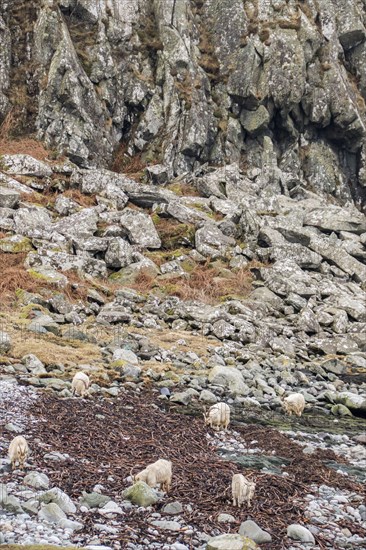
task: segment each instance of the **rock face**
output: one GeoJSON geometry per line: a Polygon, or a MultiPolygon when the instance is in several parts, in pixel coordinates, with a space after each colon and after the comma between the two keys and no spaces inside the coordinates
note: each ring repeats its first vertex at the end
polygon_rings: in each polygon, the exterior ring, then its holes
{"type": "MultiPolygon", "coordinates": [[[[13,106],[18,118],[18,129],[35,130],[48,145],[66,153],[80,165],[107,165],[121,142],[128,155],[142,155],[146,162],[161,161],[157,174],[181,174],[207,162],[223,164],[242,161],[247,168],[248,185],[265,190],[283,189],[291,195],[301,186],[333,195],[344,203],[352,198],[359,203],[365,200],[366,191],[364,98],[366,94],[365,51],[365,31],[362,2],[358,1],[331,2],[323,0],[306,5],[302,2],[245,2],[228,0],[203,2],[160,0],[92,0],[88,2],[30,0],[20,18],[17,0],[9,0],[0,6],[0,123],[13,106]],[[19,69],[11,72],[10,51],[19,69]],[[37,69],[30,74],[27,68],[30,62],[37,69]]],[[[160,182],[154,170],[152,180],[160,182]]]]}

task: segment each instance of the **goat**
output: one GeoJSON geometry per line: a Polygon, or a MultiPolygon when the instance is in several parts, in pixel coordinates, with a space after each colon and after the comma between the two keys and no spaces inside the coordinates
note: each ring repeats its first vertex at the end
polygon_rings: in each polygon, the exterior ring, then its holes
{"type": "Polygon", "coordinates": [[[24,469],[24,465],[29,453],[29,448],[26,439],[22,436],[16,436],[11,442],[9,446],[8,453],[9,458],[11,462],[12,469],[15,469],[16,464],[18,461],[20,469],[24,469]]]}
{"type": "Polygon", "coordinates": [[[305,407],[305,400],[302,394],[298,393],[293,393],[286,397],[282,398],[282,406],[285,412],[291,416],[293,413],[300,417],[305,407]]]}
{"type": "Polygon", "coordinates": [[[90,381],[89,376],[82,372],[77,372],[74,376],[72,382],[72,394],[74,395],[78,395],[82,397],[86,394],[88,389],[90,385],[90,381]]]}
{"type": "Polygon", "coordinates": [[[247,479],[241,474],[234,474],[232,478],[232,488],[233,506],[241,507],[244,502],[247,502],[249,508],[251,506],[250,501],[254,496],[256,484],[252,482],[247,479]]]}
{"type": "Polygon", "coordinates": [[[151,487],[156,487],[159,483],[162,490],[166,492],[166,493],[170,490],[172,477],[172,462],[164,459],[160,459],[155,462],[149,465],[143,470],[137,474],[134,478],[134,484],[138,481],[142,481],[151,487]]]}
{"type": "Polygon", "coordinates": [[[228,428],[230,421],[230,408],[226,403],[220,402],[210,407],[208,414],[204,413],[204,418],[205,424],[211,427],[217,431],[222,428],[226,430],[228,428]]]}

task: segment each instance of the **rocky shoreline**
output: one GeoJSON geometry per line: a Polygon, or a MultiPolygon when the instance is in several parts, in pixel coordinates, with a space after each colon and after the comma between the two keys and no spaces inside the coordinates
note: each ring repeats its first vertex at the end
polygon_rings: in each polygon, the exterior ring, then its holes
{"type": "Polygon", "coordinates": [[[42,490],[27,484],[20,473],[9,475],[7,458],[1,462],[7,493],[0,515],[4,542],[38,542],[106,546],[111,549],[148,547],[161,549],[210,548],[209,537],[229,536],[216,544],[256,544],[242,538],[249,535],[262,549],[299,548],[362,548],[365,544],[364,475],[365,460],[366,364],[365,217],[351,205],[342,208],[304,189],[296,198],[283,195],[267,196],[246,185],[246,178],[237,166],[227,167],[225,195],[222,190],[222,171],[213,168],[191,180],[188,196],[177,193],[179,181],[165,186],[140,183],[118,173],[35,160],[22,155],[2,156],[0,200],[0,257],[4,274],[1,290],[5,306],[1,313],[0,343],[1,443],[4,457],[12,432],[28,435],[32,452],[27,469],[38,483],[48,484],[42,490]],[[123,497],[130,471],[141,451],[140,467],[162,455],[173,460],[179,443],[186,455],[176,455],[177,480],[170,498],[153,494],[153,508],[140,508],[123,497]],[[251,510],[232,509],[228,492],[230,474],[241,469],[258,482],[258,497],[251,510]],[[203,427],[202,409],[221,400],[231,407],[232,424],[226,436],[215,435],[203,427]],[[305,396],[305,413],[299,420],[284,416],[280,398],[295,391],[305,396]],[[92,381],[88,400],[71,398],[71,378],[78,369],[86,372],[92,381]],[[152,428],[128,449],[136,431],[153,419],[152,428]],[[184,492],[183,464],[193,478],[190,491],[184,492]],[[82,502],[83,492],[95,495],[95,510],[82,502]],[[115,448],[122,462],[110,467],[115,448]],[[202,470],[210,479],[206,483],[195,476],[202,470]],[[197,448],[198,459],[188,453],[197,448]],[[174,514],[163,509],[173,505],[174,514]],[[85,450],[77,448],[84,439],[85,450]]]}

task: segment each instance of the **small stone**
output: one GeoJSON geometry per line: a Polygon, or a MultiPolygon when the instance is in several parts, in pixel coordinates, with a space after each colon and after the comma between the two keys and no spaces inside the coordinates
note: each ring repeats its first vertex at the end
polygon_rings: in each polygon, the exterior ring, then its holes
{"type": "Polygon", "coordinates": [[[27,501],[22,503],[22,507],[25,512],[32,515],[37,515],[39,508],[39,502],[35,499],[30,499],[27,501]]]}
{"type": "Polygon", "coordinates": [[[222,514],[219,514],[217,519],[219,523],[232,523],[236,521],[234,516],[230,515],[232,514],[220,513],[222,514]]]}
{"type": "Polygon", "coordinates": [[[24,483],[25,484],[35,488],[36,489],[48,489],[50,482],[48,476],[42,473],[35,472],[31,472],[25,476],[23,481],[24,483]]]}
{"type": "Polygon", "coordinates": [[[78,531],[82,529],[83,528],[83,524],[77,521],[73,521],[68,519],[61,519],[58,524],[58,526],[62,529],[67,529],[73,531],[78,531]]]}
{"type": "Polygon", "coordinates": [[[298,524],[291,524],[287,529],[287,536],[295,540],[299,540],[302,542],[315,544],[315,540],[314,537],[310,531],[306,528],[298,524]]]}
{"type": "Polygon", "coordinates": [[[13,514],[21,514],[23,511],[20,502],[17,498],[12,495],[8,495],[4,500],[0,501],[0,507],[8,512],[9,512],[13,514]]]}
{"type": "Polygon", "coordinates": [[[271,542],[272,538],[270,534],[259,527],[255,522],[251,520],[247,520],[240,525],[239,532],[240,534],[248,537],[258,544],[271,542]]]}
{"type": "Polygon", "coordinates": [[[114,514],[122,514],[124,513],[122,509],[117,503],[113,501],[109,501],[109,502],[105,504],[102,508],[99,509],[99,513],[103,515],[114,514]]]}
{"type": "Polygon", "coordinates": [[[113,386],[113,387],[108,388],[104,388],[104,392],[108,394],[112,397],[117,397],[119,395],[120,391],[118,387],[113,386]]]}
{"type": "Polygon", "coordinates": [[[35,355],[31,354],[27,355],[22,358],[22,363],[26,366],[27,370],[33,374],[31,375],[38,375],[47,373],[47,372],[43,364],[35,355]]]}
{"type": "Polygon", "coordinates": [[[173,521],[161,520],[151,521],[151,525],[158,528],[163,530],[174,531],[178,531],[181,529],[181,525],[178,521],[173,521]]]}
{"type": "Polygon", "coordinates": [[[103,495],[98,492],[86,493],[88,492],[83,492],[80,500],[82,505],[86,505],[89,508],[99,508],[104,506],[107,502],[111,501],[111,498],[105,495],[103,495]]]}
{"type": "Polygon", "coordinates": [[[169,503],[163,507],[162,512],[168,515],[177,515],[181,514],[183,510],[183,506],[180,502],[176,501],[176,502],[169,503]]]}
{"type": "Polygon", "coordinates": [[[20,427],[12,423],[7,423],[4,428],[8,431],[14,433],[18,433],[18,434],[22,433],[23,429],[20,427]]]}
{"type": "Polygon", "coordinates": [[[51,503],[44,505],[38,513],[38,517],[40,520],[44,520],[50,523],[54,523],[58,524],[62,519],[66,519],[66,515],[56,503],[52,502],[51,503]]]}
{"type": "Polygon", "coordinates": [[[213,404],[217,403],[218,399],[217,398],[211,391],[207,390],[202,390],[199,397],[200,401],[207,402],[205,403],[213,404]]]}
{"type": "Polygon", "coordinates": [[[193,396],[196,394],[198,395],[198,392],[195,391],[190,388],[187,391],[174,393],[170,398],[171,401],[185,405],[188,405],[191,401],[193,396]]]}
{"type": "Polygon", "coordinates": [[[64,453],[61,453],[57,451],[51,451],[50,453],[46,453],[44,456],[45,461],[46,460],[59,461],[65,461],[69,459],[70,458],[68,454],[64,453]]]}

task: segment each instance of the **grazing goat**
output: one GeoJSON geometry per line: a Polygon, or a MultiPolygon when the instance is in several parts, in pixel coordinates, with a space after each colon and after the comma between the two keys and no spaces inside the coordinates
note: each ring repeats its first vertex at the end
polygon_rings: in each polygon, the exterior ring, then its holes
{"type": "Polygon", "coordinates": [[[208,414],[204,414],[205,425],[207,425],[211,427],[217,431],[223,428],[225,431],[228,427],[230,422],[230,408],[226,403],[220,402],[210,407],[208,414]]]}
{"type": "Polygon", "coordinates": [[[134,478],[134,482],[143,481],[151,487],[156,487],[159,483],[162,491],[168,492],[170,488],[171,484],[172,476],[172,462],[164,459],[160,459],[155,462],[149,465],[143,470],[137,474],[134,478]]]}
{"type": "Polygon", "coordinates": [[[282,399],[282,406],[286,413],[288,413],[291,417],[292,413],[293,413],[300,417],[305,407],[305,400],[302,394],[298,393],[294,393],[282,399]]]}
{"type": "Polygon", "coordinates": [[[241,474],[234,474],[232,478],[232,488],[233,506],[241,507],[244,502],[247,502],[249,508],[251,506],[250,501],[254,496],[256,484],[252,482],[247,479],[241,474]]]}
{"type": "Polygon", "coordinates": [[[29,453],[29,448],[26,439],[22,436],[16,436],[11,442],[9,446],[8,453],[9,458],[11,462],[12,469],[15,469],[16,464],[18,461],[20,469],[24,469],[24,465],[26,460],[29,453]]]}
{"type": "Polygon", "coordinates": [[[72,382],[72,392],[74,396],[76,394],[82,397],[86,394],[88,389],[90,385],[90,381],[89,376],[82,372],[77,372],[74,376],[72,382]]]}

